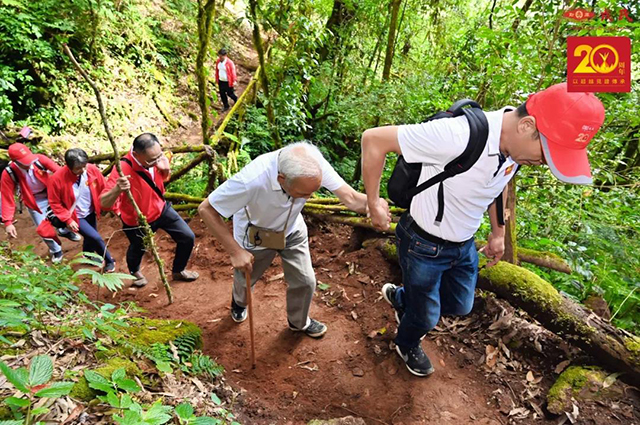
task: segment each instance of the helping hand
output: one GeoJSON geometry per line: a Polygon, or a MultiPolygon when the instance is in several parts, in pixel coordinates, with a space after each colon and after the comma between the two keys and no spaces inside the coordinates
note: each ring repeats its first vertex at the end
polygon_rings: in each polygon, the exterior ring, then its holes
{"type": "Polygon", "coordinates": [[[371,219],[372,224],[377,230],[384,231],[389,229],[391,221],[391,215],[388,204],[386,200],[380,198],[374,205],[367,205],[368,209],[367,214],[371,219]]]}

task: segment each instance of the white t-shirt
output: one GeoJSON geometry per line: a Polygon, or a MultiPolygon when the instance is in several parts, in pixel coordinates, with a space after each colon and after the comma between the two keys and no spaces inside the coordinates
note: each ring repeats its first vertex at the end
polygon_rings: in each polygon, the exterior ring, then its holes
{"type": "Polygon", "coordinates": [[[25,170],[20,167],[18,167],[22,174],[25,179],[28,186],[31,190],[35,197],[39,199],[44,197],[45,198],[47,197],[46,190],[46,185],[39,180],[35,174],[36,165],[32,163],[29,169],[25,170]]]}
{"type": "MultiPolygon", "coordinates": [[[[278,150],[259,156],[246,166],[239,172],[220,186],[209,195],[208,199],[213,208],[221,215],[227,218],[233,215],[234,238],[242,248],[261,249],[252,247],[249,243],[247,234],[248,220],[245,210],[246,206],[253,225],[264,228],[279,231],[283,230],[290,210],[292,210],[287,224],[286,235],[290,234],[303,219],[300,213],[307,199],[301,198],[294,199],[288,196],[283,190],[277,179],[278,175],[278,150]]],[[[322,173],[322,181],[321,185],[331,191],[336,191],[346,183],[323,157],[320,162],[322,173]]]]}
{"type": "Polygon", "coordinates": [[[223,60],[225,61],[220,61],[217,66],[218,66],[218,73],[219,81],[228,81],[228,78],[226,68],[226,63],[227,59],[223,60]]]}
{"type": "Polygon", "coordinates": [[[87,173],[86,171],[81,175],[81,179],[79,183],[74,183],[73,186],[74,195],[76,200],[76,207],[75,207],[78,218],[84,218],[91,214],[94,210],[92,201],[92,197],[90,189],[88,185],[87,173]]]}
{"type": "MultiPolygon", "coordinates": [[[[420,227],[432,235],[453,242],[460,242],[470,239],[478,230],[484,213],[488,207],[503,190],[515,173],[516,164],[509,156],[499,167],[500,159],[499,145],[504,111],[515,108],[507,107],[500,110],[485,113],[489,126],[489,134],[485,150],[479,159],[471,169],[444,181],[444,214],[440,226],[435,224],[438,207],[437,197],[438,185],[434,185],[414,197],[410,207],[410,213],[420,227]]],[[[423,163],[419,184],[443,171],[444,166],[461,154],[468,144],[470,132],[468,122],[465,116],[446,118],[413,125],[400,126],[398,130],[398,140],[404,159],[410,163],[423,163]]]]}

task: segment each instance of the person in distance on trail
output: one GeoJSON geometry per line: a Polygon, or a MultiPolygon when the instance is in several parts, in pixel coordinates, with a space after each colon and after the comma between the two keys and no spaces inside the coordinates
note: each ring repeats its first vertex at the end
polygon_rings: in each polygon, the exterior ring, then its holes
{"type": "Polygon", "coordinates": [[[100,170],[94,165],[88,163],[88,155],[83,149],[73,148],[66,151],[64,158],[66,166],[60,168],[50,179],[48,198],[52,214],[38,226],[38,233],[43,237],[55,237],[55,228],[66,228],[75,233],[80,233],[84,238],[82,251],[95,253],[103,257],[104,263],[103,271],[109,273],[114,272],[116,267],[115,261],[110,254],[103,239],[97,229],[97,220],[101,214],[100,196],[105,187],[106,181],[100,170]]]}
{"type": "MultiPolygon", "coordinates": [[[[60,169],[59,165],[43,154],[33,154],[28,147],[20,143],[14,143],[8,147],[8,153],[11,161],[1,174],[0,181],[2,221],[6,227],[6,231],[11,238],[17,238],[17,231],[14,225],[14,221],[16,205],[14,195],[17,195],[27,208],[36,228],[45,219],[49,205],[47,194],[52,174],[60,169]]],[[[63,257],[62,249],[59,243],[51,237],[42,239],[48,246],[52,262],[59,263],[63,257]]],[[[77,242],[81,239],[79,235],[66,229],[60,229],[58,235],[77,242]]]]}
{"type": "MultiPolygon", "coordinates": [[[[487,143],[477,160],[468,171],[443,180],[444,196],[439,196],[440,191],[432,187],[415,195],[410,202],[410,208],[402,217],[396,228],[397,251],[403,276],[403,287],[385,283],[382,289],[383,296],[394,308],[399,326],[395,340],[396,350],[412,374],[425,377],[435,370],[421,346],[421,340],[438,322],[441,315],[467,315],[472,308],[478,271],[478,258],[474,243],[474,235],[480,226],[483,214],[488,209],[492,229],[486,246],[481,250],[490,260],[488,267],[496,264],[503,255],[505,228],[499,223],[495,198],[502,193],[506,197],[506,185],[514,175],[518,166],[547,164],[554,175],[563,182],[575,184],[590,184],[592,180],[586,147],[603,124],[605,113],[603,105],[592,93],[568,92],[565,82],[531,95],[522,105],[485,113],[488,129],[487,143]],[[447,205],[444,214],[439,214],[442,205],[447,205]]],[[[420,124],[382,127],[366,130],[362,137],[362,168],[372,224],[379,229],[387,229],[389,225],[386,210],[379,207],[379,185],[386,154],[390,152],[401,154],[407,163],[421,163],[419,184],[443,172],[445,166],[464,151],[470,139],[470,125],[465,115],[453,118],[439,119],[420,124]]]]}
{"type": "Polygon", "coordinates": [[[128,269],[135,278],[133,285],[137,287],[144,287],[149,282],[140,271],[141,260],[145,252],[144,239],[144,229],[139,227],[137,215],[125,192],[129,188],[132,196],[154,232],[162,228],[177,243],[172,272],[172,279],[180,281],[195,281],[199,276],[197,272],[185,270],[195,243],[195,235],[186,223],[164,198],[164,182],[168,180],[170,175],[169,159],[163,154],[160,143],[156,136],[150,133],[143,133],[135,138],[130,152],[121,159],[122,170],[124,175],[120,178],[115,167],[100,198],[101,208],[110,209],[117,202],[123,224],[123,229],[130,242],[126,257],[128,269]]]}
{"type": "Polygon", "coordinates": [[[199,206],[199,214],[210,231],[230,255],[231,263],[235,270],[231,304],[231,317],[237,323],[245,321],[248,315],[246,307],[246,274],[249,274],[252,287],[270,265],[276,254],[281,255],[285,281],[288,285],[286,297],[289,328],[294,331],[301,331],[313,338],[323,337],[328,327],[319,321],[309,317],[309,310],[316,284],[309,248],[307,228],[301,213],[307,199],[321,187],[329,188],[349,210],[366,213],[366,195],[357,192],[342,179],[326,160],[316,147],[305,141],[289,145],[279,150],[259,156],[211,193],[199,206]],[[229,231],[223,219],[233,216],[233,236],[229,231]]]}
{"type": "Polygon", "coordinates": [[[237,102],[237,97],[234,91],[234,86],[237,80],[236,67],[233,61],[227,57],[227,53],[226,49],[222,48],[218,52],[218,58],[215,64],[215,78],[218,85],[221,99],[223,106],[223,111],[227,111],[229,109],[228,96],[235,102],[237,102]]]}

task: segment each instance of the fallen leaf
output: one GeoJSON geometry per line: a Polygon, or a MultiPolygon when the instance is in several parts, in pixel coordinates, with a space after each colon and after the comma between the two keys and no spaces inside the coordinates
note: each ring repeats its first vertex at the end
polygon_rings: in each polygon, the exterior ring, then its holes
{"type": "Polygon", "coordinates": [[[533,382],[534,380],[535,379],[533,374],[532,371],[530,371],[526,374],[526,378],[527,382],[533,382]]]}
{"type": "Polygon", "coordinates": [[[157,298],[158,296],[159,295],[155,293],[151,293],[150,292],[149,297],[157,298]]]}
{"type": "Polygon", "coordinates": [[[570,360],[566,360],[556,365],[554,371],[557,374],[563,373],[562,372],[571,362],[570,360]]]}
{"type": "Polygon", "coordinates": [[[606,377],[603,382],[603,389],[605,389],[609,387],[615,383],[617,379],[621,374],[622,373],[613,373],[606,377]]]}
{"type": "Polygon", "coordinates": [[[494,368],[498,359],[498,355],[499,351],[494,347],[491,345],[487,345],[485,350],[486,352],[486,359],[485,361],[486,365],[490,368],[494,368]]]}
{"type": "Polygon", "coordinates": [[[357,313],[353,310],[351,311],[351,315],[353,319],[353,320],[357,320],[358,318],[358,317],[357,313]]]}
{"type": "Polygon", "coordinates": [[[298,395],[298,392],[297,391],[293,391],[292,397],[294,401],[298,395]]]}
{"type": "Polygon", "coordinates": [[[271,282],[282,279],[284,277],[284,273],[280,273],[267,279],[267,282],[271,282]]]}

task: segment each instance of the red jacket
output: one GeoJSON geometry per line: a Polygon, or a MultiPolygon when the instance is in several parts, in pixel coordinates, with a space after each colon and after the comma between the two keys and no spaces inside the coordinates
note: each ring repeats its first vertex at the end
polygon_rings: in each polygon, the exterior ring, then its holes
{"type": "MultiPolygon", "coordinates": [[[[234,63],[227,57],[225,64],[225,68],[227,73],[227,79],[230,87],[234,86],[237,79],[236,68],[234,63]]],[[[219,83],[219,72],[218,65],[220,61],[220,58],[218,58],[215,64],[215,77],[216,83],[219,83]]]]}
{"type": "MultiPolygon", "coordinates": [[[[73,188],[74,183],[77,181],[78,176],[74,175],[67,165],[56,172],[51,178],[48,193],[49,204],[53,212],[58,219],[68,224],[73,221],[78,223],[76,208],[70,211],[76,201],[73,188]]],[[[92,203],[95,211],[96,217],[100,217],[101,209],[99,198],[106,185],[106,180],[97,167],[92,164],[87,164],[87,185],[89,186],[92,198],[92,203]]]]}
{"type": "MultiPolygon", "coordinates": [[[[166,201],[158,196],[154,190],[136,173],[139,171],[146,173],[151,177],[149,171],[139,165],[133,157],[131,153],[124,156],[131,162],[132,166],[121,160],[121,164],[123,174],[130,177],[131,192],[135,201],[143,214],[149,223],[153,222],[159,218],[164,208],[166,201]]],[[[138,226],[138,218],[125,192],[122,192],[117,201],[123,222],[129,226],[138,226]]],[[[167,177],[156,168],[154,172],[154,176],[153,181],[163,195],[165,191],[163,179],[167,177]]],[[[116,168],[114,168],[107,182],[103,192],[109,191],[114,187],[119,176],[116,168]]]]}
{"type": "MultiPolygon", "coordinates": [[[[0,187],[2,208],[1,209],[2,222],[7,226],[13,223],[15,212],[15,184],[7,170],[4,170],[0,179],[0,187]]],[[[43,213],[37,206],[34,195],[31,190],[22,172],[17,165],[12,162],[9,166],[14,172],[20,186],[21,198],[24,204],[30,209],[43,213]]],[[[39,161],[46,170],[42,170],[33,164],[34,174],[48,189],[50,184],[50,178],[53,173],[58,171],[61,167],[44,155],[36,154],[39,161]]]]}

